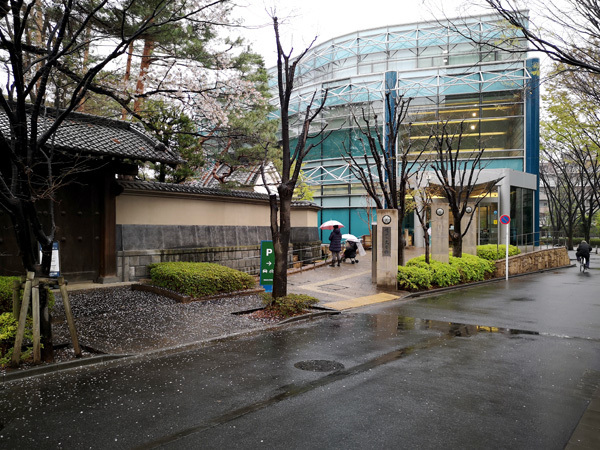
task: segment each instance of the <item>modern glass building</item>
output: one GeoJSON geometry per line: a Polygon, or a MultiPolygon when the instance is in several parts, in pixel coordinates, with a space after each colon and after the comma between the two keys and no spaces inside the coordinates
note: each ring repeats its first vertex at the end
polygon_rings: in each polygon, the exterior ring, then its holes
{"type": "MultiPolygon", "coordinates": [[[[511,237],[533,234],[538,228],[538,181],[539,127],[538,60],[527,58],[525,41],[493,14],[440,22],[413,23],[360,31],[330,40],[312,48],[298,66],[295,93],[290,109],[292,123],[297,118],[295,132],[299,132],[300,118],[314,93],[318,96],[328,91],[325,109],[313,126],[315,132],[326,124],[330,136],[314,148],[305,160],[304,173],[314,192],[314,201],[322,207],[321,220],[337,219],[346,225],[345,231],[359,236],[367,233],[371,217],[367,214],[368,200],[365,189],[353,176],[342,155],[348,152],[363,154],[351,114],[366,112],[387,118],[384,102],[386,89],[394,90],[394,95],[411,98],[408,120],[412,123],[410,140],[415,155],[424,148],[433,126],[446,121],[450,124],[464,123],[461,151],[467,156],[473,149],[485,148],[483,158],[485,167],[479,182],[503,177],[496,191],[480,206],[478,221],[481,242],[495,242],[500,214],[511,214],[511,237]]],[[[423,238],[410,216],[404,224],[414,234],[414,244],[420,246],[423,238]]],[[[432,158],[431,148],[426,148],[422,157],[432,158]]],[[[277,77],[271,77],[274,89],[277,77]]]]}

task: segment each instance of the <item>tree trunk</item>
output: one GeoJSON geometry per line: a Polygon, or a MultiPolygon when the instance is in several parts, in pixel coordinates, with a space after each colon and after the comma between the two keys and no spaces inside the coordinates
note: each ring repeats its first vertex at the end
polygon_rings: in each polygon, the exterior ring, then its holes
{"type": "Polygon", "coordinates": [[[277,241],[274,241],[275,261],[276,259],[275,269],[273,291],[272,298],[279,298],[287,295],[287,265],[291,227],[290,221],[291,211],[291,204],[293,192],[288,189],[284,184],[279,187],[279,203],[280,207],[279,214],[279,224],[277,236],[277,241]]]}
{"type": "Polygon", "coordinates": [[[401,267],[405,265],[404,258],[404,248],[405,244],[404,239],[404,229],[401,223],[399,223],[398,228],[398,263],[401,267]]]}
{"type": "Polygon", "coordinates": [[[451,234],[452,240],[452,256],[458,258],[462,257],[462,234],[461,221],[454,219],[454,229],[451,234]]]}
{"type": "MultiPolygon", "coordinates": [[[[127,93],[127,86],[129,82],[131,75],[131,70],[132,60],[134,48],[134,40],[129,45],[127,54],[127,58],[126,67],[123,83],[125,93],[127,93]]],[[[126,120],[128,114],[126,109],[122,107],[122,113],[121,120],[126,120]]]]}
{"type": "Polygon", "coordinates": [[[134,112],[139,112],[143,103],[141,96],[144,92],[145,88],[145,78],[148,72],[151,62],[151,56],[155,43],[151,38],[146,38],[144,42],[144,46],[140,65],[140,69],[136,86],[136,97],[133,108],[134,112]]]}
{"type": "Polygon", "coordinates": [[[49,294],[45,285],[41,283],[39,287],[40,307],[40,339],[42,346],[41,353],[41,357],[44,362],[54,362],[53,351],[52,333],[51,326],[51,315],[49,307],[49,294]]]}

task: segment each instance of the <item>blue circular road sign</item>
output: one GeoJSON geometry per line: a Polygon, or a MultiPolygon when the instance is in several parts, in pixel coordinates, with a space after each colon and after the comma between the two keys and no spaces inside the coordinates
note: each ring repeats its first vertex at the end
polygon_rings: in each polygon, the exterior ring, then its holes
{"type": "Polygon", "coordinates": [[[510,223],[510,216],[506,215],[502,215],[500,218],[500,221],[501,223],[506,225],[510,223]]]}

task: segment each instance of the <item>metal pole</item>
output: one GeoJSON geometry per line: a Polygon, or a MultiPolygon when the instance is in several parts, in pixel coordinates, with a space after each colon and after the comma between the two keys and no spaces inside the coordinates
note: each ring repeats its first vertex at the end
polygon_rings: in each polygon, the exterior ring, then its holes
{"type": "Polygon", "coordinates": [[[506,249],[505,256],[505,272],[506,280],[508,280],[509,274],[509,234],[510,224],[505,224],[506,230],[506,241],[505,245],[506,249]]]}

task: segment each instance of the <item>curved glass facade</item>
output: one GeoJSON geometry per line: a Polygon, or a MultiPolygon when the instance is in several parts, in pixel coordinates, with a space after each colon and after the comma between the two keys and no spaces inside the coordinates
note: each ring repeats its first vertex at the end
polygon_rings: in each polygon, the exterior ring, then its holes
{"type": "MultiPolygon", "coordinates": [[[[526,42],[496,16],[491,15],[461,19],[461,24],[432,22],[393,26],[361,31],[330,40],[311,49],[298,66],[294,97],[290,105],[291,133],[299,133],[301,115],[315,92],[321,95],[327,90],[328,94],[324,111],[312,126],[318,132],[326,123],[330,136],[313,149],[305,160],[304,171],[315,195],[315,201],[323,207],[322,220],[336,219],[347,225],[347,231],[359,236],[368,233],[368,222],[364,208],[368,202],[365,191],[358,181],[354,179],[341,155],[349,153],[363,154],[359,131],[353,125],[352,115],[371,114],[385,117],[384,104],[385,88],[391,84],[397,95],[412,99],[407,120],[412,123],[410,139],[413,153],[420,152],[426,144],[433,125],[448,121],[449,126],[463,126],[461,151],[466,153],[483,148],[488,167],[494,169],[509,169],[537,174],[537,167],[527,167],[527,162],[537,161],[528,152],[540,152],[533,141],[527,149],[526,134],[539,129],[537,111],[533,115],[530,103],[531,63],[525,58],[526,42]]],[[[426,148],[424,158],[430,154],[426,148]]]]}

